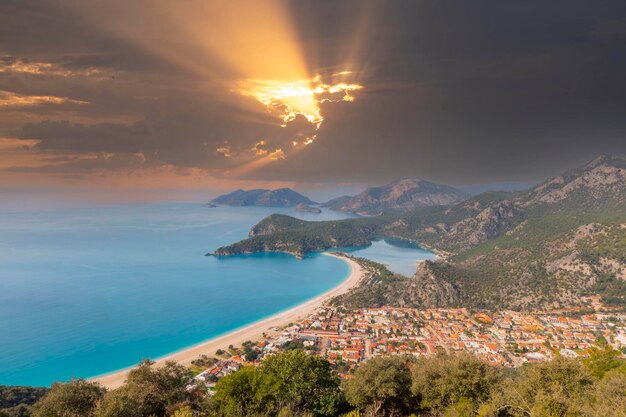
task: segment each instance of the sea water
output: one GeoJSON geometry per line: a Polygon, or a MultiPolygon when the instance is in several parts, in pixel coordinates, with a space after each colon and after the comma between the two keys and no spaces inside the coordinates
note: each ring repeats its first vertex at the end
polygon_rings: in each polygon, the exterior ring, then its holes
{"type": "MultiPolygon", "coordinates": [[[[351,216],[326,210],[321,214],[296,212],[292,209],[249,207],[210,207],[193,203],[169,203],[19,212],[4,210],[0,216],[0,385],[44,385],[74,377],[87,378],[131,366],[146,358],[156,358],[206,340],[289,308],[335,287],[349,274],[349,265],[338,259],[313,253],[300,261],[291,255],[275,253],[221,257],[203,256],[208,252],[246,237],[250,227],[267,215],[278,212],[309,220],[332,220],[351,216]]],[[[355,254],[380,261],[394,261],[387,255],[394,247],[404,255],[391,264],[398,265],[422,253],[417,249],[406,253],[400,245],[385,247],[376,241],[370,249],[356,249],[355,254]]]]}
{"type": "Polygon", "coordinates": [[[371,245],[360,247],[350,247],[331,250],[344,252],[356,257],[360,257],[372,260],[385,265],[392,272],[409,277],[413,276],[416,271],[418,262],[425,260],[432,260],[436,259],[436,255],[432,252],[424,249],[416,243],[408,240],[392,238],[382,238],[373,241],[371,245]]]}

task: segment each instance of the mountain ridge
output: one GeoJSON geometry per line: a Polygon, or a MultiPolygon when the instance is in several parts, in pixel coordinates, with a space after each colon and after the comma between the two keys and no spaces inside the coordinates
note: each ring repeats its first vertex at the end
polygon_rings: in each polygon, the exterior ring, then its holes
{"type": "Polygon", "coordinates": [[[436,206],[448,206],[456,204],[468,197],[464,192],[449,186],[414,178],[402,178],[381,186],[370,187],[353,197],[345,196],[331,200],[324,204],[334,210],[366,214],[379,214],[385,211],[409,211],[419,207],[436,206]]]}

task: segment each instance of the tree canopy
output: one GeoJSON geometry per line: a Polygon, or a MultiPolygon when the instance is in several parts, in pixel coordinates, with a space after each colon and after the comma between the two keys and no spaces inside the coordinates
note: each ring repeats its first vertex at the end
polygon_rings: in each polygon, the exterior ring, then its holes
{"type": "Polygon", "coordinates": [[[11,404],[11,409],[0,410],[1,417],[295,417],[338,416],[345,417],[399,417],[404,416],[443,417],[626,417],[626,362],[607,345],[599,345],[588,359],[580,360],[558,357],[552,361],[526,365],[512,371],[490,365],[475,357],[465,354],[456,355],[441,353],[433,357],[389,356],[375,357],[362,364],[340,385],[339,377],[327,360],[300,350],[293,350],[269,357],[257,367],[245,367],[220,379],[211,396],[203,384],[194,384],[187,368],[170,362],[159,367],[146,360],[130,373],[125,385],[107,392],[97,384],[81,380],[54,384],[48,393],[35,404],[32,411],[26,404],[11,404]]]}
{"type": "Polygon", "coordinates": [[[289,415],[288,413],[310,413],[321,416],[332,416],[338,414],[340,403],[339,378],[332,370],[329,363],[320,357],[309,355],[299,350],[295,350],[270,357],[256,368],[247,367],[221,379],[216,386],[214,399],[217,412],[225,416],[289,415]]]}
{"type": "Polygon", "coordinates": [[[412,401],[411,388],[411,373],[409,367],[413,362],[409,357],[390,356],[374,358],[368,361],[356,371],[353,378],[348,380],[345,386],[345,392],[346,398],[350,404],[375,416],[400,415],[410,409],[412,401]]]}

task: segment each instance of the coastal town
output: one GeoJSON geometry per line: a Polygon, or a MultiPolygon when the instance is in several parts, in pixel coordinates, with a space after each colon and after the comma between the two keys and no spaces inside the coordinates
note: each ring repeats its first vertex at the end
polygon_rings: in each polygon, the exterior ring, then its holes
{"type": "Polygon", "coordinates": [[[626,352],[626,313],[591,312],[577,315],[533,314],[508,311],[493,313],[463,309],[418,309],[390,307],[347,310],[333,307],[322,307],[301,321],[284,326],[269,328],[260,340],[247,342],[240,347],[230,346],[228,350],[219,350],[213,358],[203,358],[208,366],[195,377],[196,383],[204,383],[211,387],[222,377],[244,366],[257,364],[270,355],[290,349],[299,348],[324,357],[334,366],[343,378],[350,378],[350,371],[369,358],[380,355],[412,355],[416,357],[435,355],[439,352],[453,353],[464,352],[477,356],[492,364],[504,367],[518,367],[525,363],[549,360],[558,355],[576,358],[587,358],[600,343],[622,352],[626,352]]]}

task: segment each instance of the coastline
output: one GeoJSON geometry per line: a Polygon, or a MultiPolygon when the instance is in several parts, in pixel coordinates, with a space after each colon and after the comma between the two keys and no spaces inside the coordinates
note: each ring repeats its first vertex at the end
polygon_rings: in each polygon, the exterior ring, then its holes
{"type": "MultiPolygon", "coordinates": [[[[203,354],[211,356],[218,349],[227,349],[229,345],[240,345],[245,341],[258,339],[272,327],[280,327],[304,318],[326,303],[329,299],[347,292],[358,285],[362,280],[364,273],[363,268],[355,261],[349,258],[324,251],[323,255],[335,257],[347,262],[350,266],[350,274],[339,285],[320,295],[291,308],[232,331],[157,359],[155,361],[157,365],[169,361],[174,361],[186,365],[203,354]]],[[[117,388],[123,384],[132,367],[88,379],[99,383],[105,387],[111,389],[117,388]]]]}

